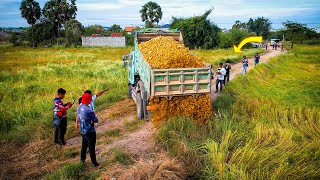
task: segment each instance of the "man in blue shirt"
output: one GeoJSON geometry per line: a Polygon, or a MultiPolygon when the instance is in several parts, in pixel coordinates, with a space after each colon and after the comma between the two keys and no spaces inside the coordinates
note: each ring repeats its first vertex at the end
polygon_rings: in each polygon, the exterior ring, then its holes
{"type": "Polygon", "coordinates": [[[95,148],[96,140],[96,132],[93,124],[98,122],[98,118],[96,116],[94,112],[89,106],[92,100],[92,96],[88,93],[84,93],[82,96],[81,105],[78,106],[77,111],[78,119],[77,126],[78,128],[80,123],[80,131],[82,135],[82,139],[81,158],[81,162],[85,162],[86,156],[86,151],[89,146],[90,159],[91,158],[92,163],[95,167],[99,166],[99,165],[96,160],[95,148]]]}

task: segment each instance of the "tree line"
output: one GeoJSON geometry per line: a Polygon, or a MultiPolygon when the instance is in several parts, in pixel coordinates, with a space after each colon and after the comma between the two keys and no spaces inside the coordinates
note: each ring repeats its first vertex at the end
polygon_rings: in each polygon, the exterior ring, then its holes
{"type": "MultiPolygon", "coordinates": [[[[224,48],[230,48],[234,44],[240,43],[244,38],[255,35],[264,37],[265,43],[268,39],[275,38],[282,39],[283,36],[292,43],[301,43],[305,40],[310,39],[315,39],[319,40],[320,36],[314,29],[310,29],[306,25],[291,21],[283,22],[284,29],[276,31],[272,31],[272,22],[267,18],[263,17],[251,18],[246,22],[236,21],[230,30],[224,30],[220,28],[214,23],[207,19],[213,10],[212,7],[202,15],[186,18],[172,17],[170,28],[175,29],[180,29],[183,35],[185,45],[192,49],[198,48],[201,49],[224,48]]],[[[24,17],[31,26],[20,37],[12,36],[12,43],[32,42],[32,46],[43,45],[63,44],[67,46],[73,45],[81,45],[81,35],[89,36],[92,34],[101,34],[107,36],[114,32],[122,33],[128,40],[128,45],[133,45],[133,36],[125,33],[119,25],[114,24],[107,31],[100,25],[94,25],[85,28],[80,22],[76,20],[77,11],[76,0],[48,0],[41,11],[39,3],[34,0],[22,0],[20,8],[22,17],[24,17]]],[[[142,6],[140,11],[141,19],[145,24],[146,28],[160,27],[158,25],[163,15],[160,5],[151,1],[142,6]]]]}

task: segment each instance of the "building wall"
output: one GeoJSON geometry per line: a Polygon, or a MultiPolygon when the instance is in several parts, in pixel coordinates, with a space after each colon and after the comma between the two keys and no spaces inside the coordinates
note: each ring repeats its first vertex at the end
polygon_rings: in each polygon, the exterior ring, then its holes
{"type": "Polygon", "coordinates": [[[126,42],[125,37],[82,37],[82,46],[103,46],[120,47],[124,47],[126,46],[126,42]]]}

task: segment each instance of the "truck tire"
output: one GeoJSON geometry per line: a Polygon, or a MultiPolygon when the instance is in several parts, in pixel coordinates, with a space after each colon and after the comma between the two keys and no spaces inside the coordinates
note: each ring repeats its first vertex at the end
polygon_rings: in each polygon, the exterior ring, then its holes
{"type": "Polygon", "coordinates": [[[136,107],[137,115],[138,119],[142,120],[144,117],[143,104],[143,100],[141,96],[141,93],[136,93],[136,99],[137,97],[136,102],[136,107]]]}

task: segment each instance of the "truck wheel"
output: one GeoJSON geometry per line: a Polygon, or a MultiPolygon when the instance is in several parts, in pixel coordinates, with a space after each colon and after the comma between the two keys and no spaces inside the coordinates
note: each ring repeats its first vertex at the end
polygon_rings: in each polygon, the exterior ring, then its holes
{"type": "Polygon", "coordinates": [[[144,118],[143,105],[143,99],[141,97],[141,93],[137,93],[136,96],[137,100],[136,98],[137,102],[136,100],[136,107],[137,115],[138,119],[142,119],[144,118]]]}
{"type": "Polygon", "coordinates": [[[132,98],[132,89],[130,84],[128,84],[128,97],[131,98],[132,98]]]}

